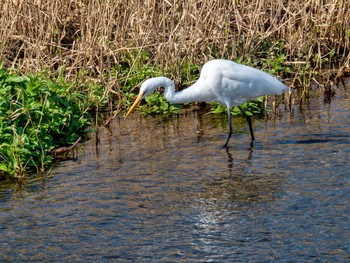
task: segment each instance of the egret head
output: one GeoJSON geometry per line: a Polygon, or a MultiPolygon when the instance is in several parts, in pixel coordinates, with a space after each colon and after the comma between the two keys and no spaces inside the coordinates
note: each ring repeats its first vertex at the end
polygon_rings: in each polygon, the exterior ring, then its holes
{"type": "Polygon", "coordinates": [[[134,110],[140,102],[143,99],[148,95],[154,91],[156,89],[161,86],[160,79],[161,78],[150,78],[143,82],[140,88],[139,94],[138,96],[129,110],[126,115],[126,117],[134,111],[134,110]]]}

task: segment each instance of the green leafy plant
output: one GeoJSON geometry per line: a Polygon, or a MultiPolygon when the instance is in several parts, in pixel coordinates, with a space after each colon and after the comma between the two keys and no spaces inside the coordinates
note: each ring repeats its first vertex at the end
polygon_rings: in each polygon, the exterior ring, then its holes
{"type": "Polygon", "coordinates": [[[13,70],[3,68],[0,62],[0,174],[7,175],[11,177],[22,177],[26,172],[34,170],[38,172],[43,172],[46,166],[52,162],[52,157],[46,153],[49,150],[63,145],[72,144],[79,137],[89,123],[88,113],[85,104],[85,95],[71,90],[71,85],[50,80],[44,75],[38,75],[22,76],[18,74],[13,70]]]}
{"type": "Polygon", "coordinates": [[[154,114],[169,115],[178,113],[178,112],[182,107],[182,105],[174,104],[169,103],[164,97],[163,94],[157,93],[152,93],[145,98],[146,104],[141,105],[140,107],[143,114],[154,114]]]}
{"type": "MultiPolygon", "coordinates": [[[[249,101],[241,105],[241,106],[248,116],[257,115],[261,114],[266,110],[264,107],[264,96],[262,96],[252,101],[249,101]]],[[[212,103],[212,110],[211,112],[215,114],[227,114],[227,107],[224,106],[220,104],[214,103],[212,103]]],[[[242,112],[236,107],[232,107],[231,110],[231,114],[234,115],[242,115],[242,112]]]]}

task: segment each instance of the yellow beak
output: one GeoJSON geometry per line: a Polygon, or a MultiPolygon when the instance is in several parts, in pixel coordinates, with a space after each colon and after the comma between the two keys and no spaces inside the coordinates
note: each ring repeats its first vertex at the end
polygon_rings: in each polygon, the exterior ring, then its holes
{"type": "Polygon", "coordinates": [[[128,117],[129,114],[131,114],[140,102],[143,96],[143,93],[140,93],[129,110],[126,115],[125,117],[128,117]]]}

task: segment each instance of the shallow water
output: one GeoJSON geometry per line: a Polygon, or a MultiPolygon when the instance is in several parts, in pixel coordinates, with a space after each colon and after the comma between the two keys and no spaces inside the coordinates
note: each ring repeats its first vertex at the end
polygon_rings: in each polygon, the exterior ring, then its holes
{"type": "Polygon", "coordinates": [[[226,131],[226,118],[208,114],[201,114],[196,111],[188,111],[167,121],[151,117],[141,118],[136,113],[127,119],[115,119],[109,129],[101,128],[98,135],[98,142],[93,138],[79,147],[77,160],[60,163],[45,180],[30,183],[22,191],[15,191],[11,186],[0,186],[0,262],[40,261],[69,262],[214,262],[232,261],[269,262],[273,261],[318,262],[342,262],[350,260],[350,162],[350,95],[349,86],[339,88],[331,103],[324,103],[322,97],[311,98],[309,103],[294,107],[292,114],[282,109],[279,117],[270,113],[268,119],[254,119],[253,124],[257,140],[251,148],[247,122],[241,117],[233,118],[234,132],[228,151],[222,148],[226,131]]]}

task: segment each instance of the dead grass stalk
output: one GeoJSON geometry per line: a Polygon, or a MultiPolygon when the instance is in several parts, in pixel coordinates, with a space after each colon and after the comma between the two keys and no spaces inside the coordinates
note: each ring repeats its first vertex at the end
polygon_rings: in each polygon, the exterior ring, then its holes
{"type": "Polygon", "coordinates": [[[16,67],[24,71],[37,71],[43,69],[55,70],[60,67],[65,68],[65,77],[72,77],[83,68],[89,76],[105,79],[110,69],[130,56],[136,58],[141,50],[146,50],[151,56],[151,63],[160,64],[162,69],[176,79],[180,78],[176,69],[190,59],[197,63],[202,63],[212,57],[222,57],[230,59],[251,60],[258,60],[263,57],[272,59],[279,54],[285,55],[284,65],[292,65],[297,71],[299,66],[307,65],[313,70],[334,70],[339,74],[349,73],[350,25],[350,1],[342,0],[313,0],[303,1],[275,0],[271,1],[263,0],[248,1],[192,0],[185,1],[167,0],[163,1],[151,0],[122,0],[108,1],[86,0],[59,0],[55,1],[33,0],[1,0],[0,9],[0,20],[2,27],[0,31],[0,59],[8,66],[16,67]]]}

